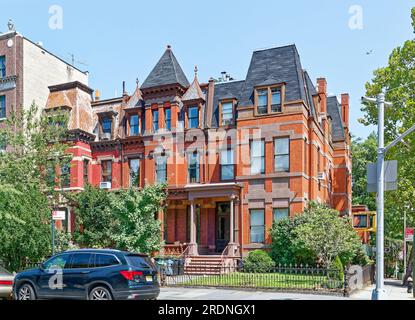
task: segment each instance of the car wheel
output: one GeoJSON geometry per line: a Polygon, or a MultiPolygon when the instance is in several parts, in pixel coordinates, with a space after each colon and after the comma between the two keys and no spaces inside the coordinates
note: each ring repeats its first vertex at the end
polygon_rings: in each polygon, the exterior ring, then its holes
{"type": "Polygon", "coordinates": [[[32,286],[28,284],[23,284],[19,289],[17,295],[17,299],[20,300],[36,300],[36,297],[35,292],[32,286]]]}
{"type": "Polygon", "coordinates": [[[112,296],[110,291],[107,288],[99,286],[92,289],[89,295],[89,300],[112,300],[112,296]]]}

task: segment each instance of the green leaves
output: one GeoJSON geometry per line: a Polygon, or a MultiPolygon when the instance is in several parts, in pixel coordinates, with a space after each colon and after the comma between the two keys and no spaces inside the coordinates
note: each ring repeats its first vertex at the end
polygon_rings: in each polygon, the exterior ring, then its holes
{"type": "Polygon", "coordinates": [[[78,205],[77,214],[77,230],[75,234],[75,239],[81,246],[88,247],[111,247],[134,252],[151,253],[160,249],[162,244],[160,239],[161,233],[160,222],[157,218],[157,213],[163,209],[163,204],[167,196],[165,185],[150,185],[139,191],[133,189],[114,192],[108,192],[89,186],[77,196],[78,205]]]}
{"type": "Polygon", "coordinates": [[[359,253],[361,246],[360,240],[353,228],[350,220],[346,217],[340,217],[338,212],[325,206],[311,202],[303,214],[290,218],[284,219],[274,224],[271,230],[272,244],[271,256],[278,263],[304,263],[312,264],[320,262],[329,267],[331,263],[338,255],[346,263],[351,262],[354,257],[359,253]]]}

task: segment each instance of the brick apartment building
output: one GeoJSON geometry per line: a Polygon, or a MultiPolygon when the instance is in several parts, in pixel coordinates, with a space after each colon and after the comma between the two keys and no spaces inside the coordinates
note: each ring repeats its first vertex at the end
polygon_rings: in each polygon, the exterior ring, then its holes
{"type": "Polygon", "coordinates": [[[49,86],[66,82],[77,81],[88,85],[88,73],[81,71],[67,63],[48,51],[39,43],[35,43],[14,30],[14,26],[10,20],[7,33],[0,33],[0,123],[6,119],[10,112],[17,111],[21,108],[29,109],[34,101],[41,108],[45,106],[49,93],[49,86]]]}
{"type": "MultiPolygon", "coordinates": [[[[169,190],[168,208],[157,215],[161,222],[166,254],[185,244],[190,255],[225,254],[232,256],[258,248],[267,248],[270,242],[269,230],[274,220],[301,213],[310,200],[323,202],[345,214],[351,213],[351,166],[349,120],[349,95],[341,94],[341,101],[327,95],[327,84],[325,78],[318,78],[316,87],[302,66],[295,45],[254,51],[245,80],[216,82],[212,79],[206,83],[199,83],[196,68],[193,81],[190,83],[169,46],[146,79],[132,94],[105,100],[93,96],[93,90],[77,81],[51,86],[46,108],[51,112],[57,108],[68,110],[70,116],[71,144],[69,152],[73,154],[71,166],[62,171],[68,178],[63,188],[74,191],[82,190],[86,183],[112,190],[133,187],[138,188],[158,182],[167,182],[169,190]]],[[[70,232],[74,226],[74,215],[71,208],[65,208],[70,222],[67,227],[70,232]]]]}

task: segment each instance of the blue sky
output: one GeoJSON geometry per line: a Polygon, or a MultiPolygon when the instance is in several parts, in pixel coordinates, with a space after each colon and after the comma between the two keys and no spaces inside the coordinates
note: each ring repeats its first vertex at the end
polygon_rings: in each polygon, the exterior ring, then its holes
{"type": "Polygon", "coordinates": [[[143,82],[164,51],[167,44],[172,45],[173,50],[190,81],[193,77],[194,66],[198,65],[200,81],[206,81],[211,77],[218,77],[221,71],[228,71],[236,80],[245,78],[253,50],[262,48],[295,43],[300,54],[303,68],[307,69],[313,79],[322,76],[327,78],[329,92],[334,94],[351,93],[351,130],[354,135],[365,137],[374,129],[358,124],[357,119],[362,116],[360,109],[360,98],[364,93],[364,83],[371,79],[373,70],[385,65],[391,50],[413,36],[410,17],[410,10],[415,1],[403,0],[353,0],[314,0],[268,1],[262,0],[248,1],[218,0],[202,1],[191,0],[160,1],[134,1],[120,0],[116,1],[42,0],[33,1],[13,0],[2,6],[0,13],[0,31],[5,31],[8,18],[12,18],[18,31],[35,42],[42,41],[45,48],[68,60],[68,53],[74,53],[77,60],[86,62],[88,66],[78,65],[81,69],[90,70],[90,87],[101,90],[103,99],[122,93],[122,80],[127,81],[127,90],[134,90],[136,77],[143,82]],[[49,7],[57,4],[63,8],[63,28],[56,30],[49,29],[49,7]],[[348,9],[353,5],[360,5],[363,10],[363,29],[349,29],[350,14],[348,9]],[[370,55],[365,53],[374,50],[370,55]]]}

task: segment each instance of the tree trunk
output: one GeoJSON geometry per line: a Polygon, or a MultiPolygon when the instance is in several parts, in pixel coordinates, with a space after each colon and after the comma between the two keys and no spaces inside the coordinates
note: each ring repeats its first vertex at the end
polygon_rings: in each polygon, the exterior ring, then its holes
{"type": "Polygon", "coordinates": [[[412,276],[413,264],[413,258],[414,260],[413,253],[414,251],[412,247],[411,249],[409,258],[407,262],[407,270],[403,281],[403,285],[405,286],[407,285],[407,281],[410,276],[412,276]]]}

